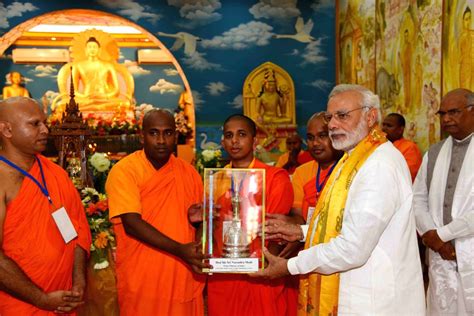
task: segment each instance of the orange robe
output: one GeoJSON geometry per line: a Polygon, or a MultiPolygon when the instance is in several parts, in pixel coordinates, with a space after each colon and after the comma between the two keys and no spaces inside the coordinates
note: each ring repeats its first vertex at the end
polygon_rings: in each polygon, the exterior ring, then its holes
{"type": "MultiPolygon", "coordinates": [[[[311,155],[308,151],[301,150],[299,154],[298,155],[298,161],[299,165],[301,165],[305,163],[313,160],[312,156],[311,155]]],[[[289,152],[286,152],[280,156],[275,165],[277,167],[278,167],[282,168],[288,161],[289,156],[289,152]]],[[[287,170],[290,175],[294,173],[296,167],[293,167],[288,170],[287,170]]]]}
{"type": "MultiPolygon", "coordinates": [[[[36,184],[25,176],[18,194],[7,206],[4,224],[3,247],[4,253],[16,263],[35,284],[45,292],[71,289],[74,258],[74,250],[78,246],[89,252],[91,241],[91,236],[84,210],[79,194],[64,170],[44,157],[39,155],[43,169],[47,186],[53,203],[58,207],[64,206],[78,235],[79,236],[66,245],[51,215],[55,210],[36,184]]],[[[58,315],[51,312],[40,310],[34,306],[12,297],[4,292],[0,291],[0,315],[4,316],[13,315],[58,315]]],[[[36,161],[29,172],[42,184],[39,166],[36,161]]]]}
{"type": "MultiPolygon", "coordinates": [[[[253,279],[243,274],[214,274],[208,277],[208,312],[209,316],[218,316],[223,315],[227,316],[256,315],[263,316],[286,315],[287,311],[287,306],[284,279],[272,281],[268,281],[260,279],[253,279]]],[[[255,159],[250,168],[262,168],[266,170],[266,188],[265,192],[266,204],[266,212],[271,213],[288,214],[293,201],[293,194],[287,171],[280,168],[271,167],[255,159]]]]}
{"type": "Polygon", "coordinates": [[[421,152],[416,143],[413,142],[404,138],[402,138],[392,143],[402,154],[407,162],[411,175],[413,182],[421,165],[422,161],[422,156],[421,152]]]}
{"type": "Polygon", "coordinates": [[[112,169],[107,180],[106,187],[109,200],[109,209],[117,239],[116,266],[118,296],[121,315],[204,315],[202,292],[204,283],[200,276],[193,274],[191,268],[178,258],[141,242],[127,235],[118,216],[127,213],[139,213],[145,221],[170,238],[181,243],[188,243],[195,240],[195,229],[188,223],[187,212],[189,206],[202,201],[203,191],[201,178],[192,166],[179,158],[172,156],[164,166],[157,171],[147,158],[142,149],[120,160],[112,169]]]}

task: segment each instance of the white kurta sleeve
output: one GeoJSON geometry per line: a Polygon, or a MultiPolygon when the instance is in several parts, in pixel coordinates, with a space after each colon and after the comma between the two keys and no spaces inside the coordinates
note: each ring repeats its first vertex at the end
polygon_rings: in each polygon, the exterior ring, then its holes
{"type": "MultiPolygon", "coordinates": [[[[356,176],[351,186],[344,215],[342,229],[340,235],[326,243],[317,245],[302,251],[296,257],[289,260],[287,266],[290,274],[305,274],[311,272],[326,274],[349,270],[363,265],[369,258],[379,239],[396,210],[400,207],[399,186],[404,184],[409,185],[408,172],[407,169],[405,182],[400,174],[396,175],[396,169],[381,159],[366,162],[356,176]]],[[[409,201],[403,201],[410,203],[412,197],[410,193],[409,201]]]]}
{"type": "Polygon", "coordinates": [[[448,224],[437,229],[437,232],[441,240],[445,242],[458,238],[465,237],[474,236],[474,212],[470,212],[461,217],[455,219],[448,224]]]}
{"type": "Polygon", "coordinates": [[[415,179],[413,187],[413,211],[415,215],[416,221],[417,230],[420,235],[422,235],[428,231],[436,228],[436,226],[431,215],[429,211],[428,200],[428,189],[426,184],[428,159],[428,154],[425,154],[423,158],[422,164],[415,179]]]}

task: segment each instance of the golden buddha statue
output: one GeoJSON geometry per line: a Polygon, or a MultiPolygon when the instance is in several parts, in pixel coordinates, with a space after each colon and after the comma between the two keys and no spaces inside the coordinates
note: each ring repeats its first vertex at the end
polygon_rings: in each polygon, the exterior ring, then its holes
{"type": "Polygon", "coordinates": [[[9,73],[9,80],[12,84],[3,88],[3,99],[6,99],[10,97],[19,96],[30,97],[30,94],[27,89],[22,86],[21,87],[22,80],[22,76],[19,72],[13,71],[9,73]]]}
{"type": "Polygon", "coordinates": [[[258,133],[257,137],[260,144],[267,150],[272,148],[272,146],[282,146],[282,151],[284,150],[286,135],[293,133],[296,129],[295,93],[293,81],[290,75],[282,68],[277,65],[270,62],[266,62],[253,70],[247,77],[244,83],[242,96],[243,102],[243,113],[255,121],[258,129],[258,133]]]}
{"type": "Polygon", "coordinates": [[[118,114],[133,117],[134,105],[133,93],[134,89],[134,83],[133,78],[125,66],[121,65],[116,62],[118,58],[118,47],[114,40],[106,33],[96,30],[88,30],[80,34],[71,48],[74,60],[62,67],[58,74],[58,83],[60,94],[53,104],[56,111],[63,112],[69,91],[69,86],[68,81],[71,76],[71,68],[75,92],[75,99],[79,106],[80,111],[86,113],[93,113],[106,114],[117,116],[118,114]]]}
{"type": "Polygon", "coordinates": [[[274,70],[270,69],[265,73],[264,77],[265,79],[263,83],[261,91],[257,98],[257,107],[259,115],[257,121],[264,124],[275,123],[291,123],[291,118],[285,115],[287,111],[282,92],[278,90],[274,70]]]}

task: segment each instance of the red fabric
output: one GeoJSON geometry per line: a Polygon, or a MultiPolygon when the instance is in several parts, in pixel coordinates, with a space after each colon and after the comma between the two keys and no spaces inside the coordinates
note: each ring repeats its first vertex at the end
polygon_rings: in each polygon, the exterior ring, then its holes
{"type": "MultiPolygon", "coordinates": [[[[4,225],[3,248],[5,254],[15,262],[36,285],[46,292],[61,290],[70,290],[72,286],[72,275],[74,259],[74,249],[78,246],[89,252],[91,241],[90,231],[82,204],[78,193],[65,171],[57,165],[42,156],[38,156],[42,165],[48,189],[53,202],[58,208],[64,206],[78,234],[77,238],[66,244],[63,239],[52,217],[51,213],[55,211],[37,185],[31,180],[25,177],[18,194],[7,206],[4,225]]],[[[53,313],[40,310],[36,307],[12,297],[4,292],[0,292],[0,315],[4,316],[13,315],[57,315],[53,313]]],[[[36,161],[29,172],[42,184],[39,166],[36,161]]]]}
{"type": "MultiPolygon", "coordinates": [[[[208,312],[210,316],[224,315],[228,316],[239,315],[259,315],[263,316],[278,315],[286,315],[287,311],[287,306],[286,295],[284,285],[284,279],[273,281],[267,281],[260,279],[254,279],[250,278],[246,275],[230,274],[215,274],[208,277],[208,312]]],[[[293,200],[293,191],[287,172],[280,168],[271,167],[257,160],[251,168],[262,168],[266,170],[266,212],[271,213],[287,214],[292,206],[293,200]]],[[[221,212],[225,211],[222,205],[221,212]]]]}
{"type": "Polygon", "coordinates": [[[313,160],[313,158],[309,152],[307,151],[303,151],[303,152],[299,154],[298,159],[299,164],[301,165],[305,163],[313,160]]]}

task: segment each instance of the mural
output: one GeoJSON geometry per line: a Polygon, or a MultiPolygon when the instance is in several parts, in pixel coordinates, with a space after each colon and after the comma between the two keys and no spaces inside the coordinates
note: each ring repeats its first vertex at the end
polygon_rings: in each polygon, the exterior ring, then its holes
{"type": "Polygon", "coordinates": [[[337,82],[342,83],[357,83],[375,91],[375,43],[376,33],[379,38],[381,33],[375,27],[375,0],[368,1],[360,0],[342,0],[338,2],[337,19],[337,47],[337,72],[338,78],[337,82]]]}
{"type": "MultiPolygon", "coordinates": [[[[439,122],[436,116],[441,96],[441,31],[442,0],[340,0],[337,4],[338,33],[337,42],[339,54],[337,60],[338,78],[337,82],[361,84],[376,92],[380,97],[383,115],[393,112],[404,114],[407,123],[405,137],[415,140],[423,151],[439,140],[439,122]]],[[[454,63],[459,59],[454,58],[454,63]]]]}
{"type": "Polygon", "coordinates": [[[377,92],[381,98],[384,113],[396,112],[401,113],[405,116],[407,123],[407,129],[406,136],[414,139],[422,150],[426,150],[430,145],[436,143],[439,139],[439,123],[436,113],[439,107],[440,94],[441,40],[441,24],[442,0],[418,1],[388,1],[378,0],[377,5],[378,14],[381,18],[383,34],[382,38],[378,39],[376,53],[377,68],[376,82],[377,92]]]}
{"type": "MultiPolygon", "coordinates": [[[[197,125],[194,135],[198,149],[201,142],[220,142],[222,121],[229,115],[243,112],[242,86],[247,74],[260,64],[269,61],[279,65],[287,71],[294,80],[296,101],[296,123],[302,127],[312,114],[325,108],[327,96],[335,81],[334,38],[334,2],[325,0],[302,1],[290,0],[281,1],[255,0],[228,1],[210,0],[202,1],[192,0],[144,1],[125,0],[121,1],[89,0],[81,2],[81,6],[89,9],[103,11],[129,20],[154,35],[170,50],[179,65],[138,63],[137,56],[139,48],[131,47],[119,42],[120,49],[118,63],[123,64],[132,75],[135,85],[134,95],[137,109],[149,106],[176,109],[183,91],[188,91],[192,96],[197,125]],[[179,74],[181,67],[184,77],[179,74]],[[189,91],[186,86],[189,82],[189,91]]],[[[73,8],[73,4],[54,0],[46,2],[18,1],[7,0],[0,3],[0,49],[4,52],[0,60],[0,78],[4,78],[12,71],[19,71],[23,76],[23,83],[33,97],[50,109],[50,103],[59,93],[56,81],[59,71],[63,64],[16,64],[11,61],[12,49],[30,47],[27,41],[15,42],[15,35],[7,32],[14,27],[48,12],[73,8]]],[[[26,23],[19,32],[27,30],[30,24],[26,23]]],[[[52,41],[48,47],[60,47],[52,41]]],[[[59,18],[50,22],[62,23],[59,18]]],[[[6,78],[2,86],[7,84],[6,78]]]]}
{"type": "Polygon", "coordinates": [[[474,25],[472,21],[472,12],[474,9],[474,0],[455,0],[444,2],[443,27],[443,49],[442,53],[443,59],[443,94],[455,88],[459,87],[474,90],[474,25]]]}

